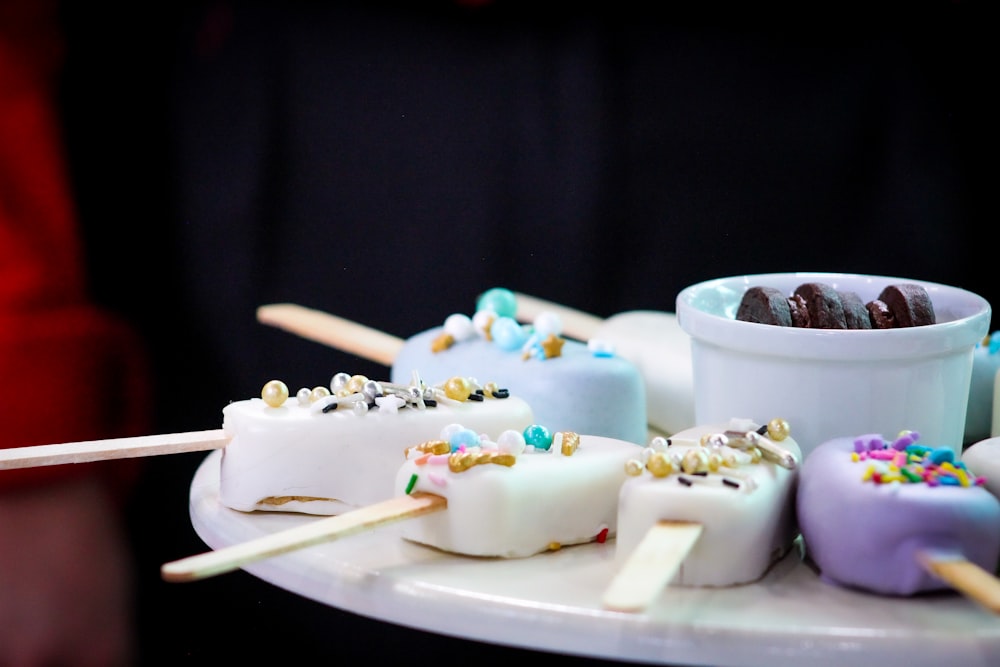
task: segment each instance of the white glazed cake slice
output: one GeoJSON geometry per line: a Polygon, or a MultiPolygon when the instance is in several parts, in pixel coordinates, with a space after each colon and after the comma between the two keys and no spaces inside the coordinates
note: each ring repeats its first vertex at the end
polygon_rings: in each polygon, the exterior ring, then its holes
{"type": "Polygon", "coordinates": [[[423,492],[443,496],[447,501],[447,510],[406,521],[401,530],[406,539],[442,550],[465,555],[509,558],[526,557],[565,546],[603,540],[615,536],[618,491],[625,478],[625,462],[643,450],[640,445],[616,439],[565,432],[539,436],[538,426],[530,428],[523,439],[510,432],[500,435],[494,443],[485,441],[457,452],[454,440],[439,439],[408,449],[407,460],[398,471],[395,482],[397,494],[423,492]]]}
{"type": "Polygon", "coordinates": [[[653,527],[662,522],[700,526],[700,533],[668,583],[681,586],[727,586],[752,582],[764,575],[771,565],[789,551],[798,534],[794,514],[795,489],[801,452],[783,420],[772,420],[766,431],[750,421],[733,419],[729,425],[703,426],[685,430],[668,439],[656,438],[630,466],[630,474],[620,490],[616,560],[622,567],[653,527]]]}
{"type": "Polygon", "coordinates": [[[488,385],[476,399],[462,379],[457,377],[446,390],[458,398],[448,398],[445,387],[427,387],[417,379],[407,386],[371,382],[362,377],[339,374],[333,379],[334,391],[304,389],[291,398],[282,383],[268,383],[261,398],[233,402],[223,409],[223,431],[232,438],[221,457],[220,501],[228,507],[243,511],[265,510],[324,514],[336,514],[389,498],[394,494],[394,475],[405,458],[405,449],[417,441],[437,437],[444,427],[458,422],[478,431],[496,433],[509,429],[523,429],[534,422],[532,410],[524,400],[488,385]]]}

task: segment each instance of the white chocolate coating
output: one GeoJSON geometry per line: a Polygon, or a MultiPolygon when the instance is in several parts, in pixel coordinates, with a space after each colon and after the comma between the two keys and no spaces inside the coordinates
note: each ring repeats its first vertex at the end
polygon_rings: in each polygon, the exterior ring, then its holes
{"type": "Polygon", "coordinates": [[[233,438],[223,451],[220,485],[220,502],[233,509],[299,512],[318,515],[335,514],[393,497],[395,473],[405,458],[405,450],[415,442],[438,437],[444,427],[457,422],[477,431],[492,433],[510,429],[522,430],[536,421],[526,401],[513,395],[507,398],[489,398],[480,402],[439,401],[436,408],[401,407],[395,410],[376,408],[359,414],[348,408],[325,413],[300,404],[293,395],[279,407],[271,407],[258,398],[231,403],[223,409],[223,430],[233,438]]]}
{"type": "Polygon", "coordinates": [[[413,454],[398,471],[395,486],[397,493],[405,493],[413,478],[412,491],[423,491],[444,496],[449,502],[446,510],[406,521],[402,527],[404,538],[429,546],[462,555],[513,558],[530,556],[555,548],[609,538],[615,535],[618,491],[625,478],[624,463],[642,450],[638,444],[595,436],[581,435],[578,449],[570,456],[562,454],[558,441],[547,451],[526,451],[518,455],[513,465],[481,464],[460,472],[450,471],[444,454],[428,463],[418,464],[419,457],[413,454]]]}
{"type": "Polygon", "coordinates": [[[1000,499],[1000,437],[991,437],[975,443],[966,448],[961,456],[962,460],[974,474],[984,478],[984,487],[1000,499]]]}
{"type": "MultiPolygon", "coordinates": [[[[677,586],[727,586],[752,582],[763,576],[770,566],[789,551],[798,534],[794,513],[794,496],[798,476],[797,468],[787,469],[765,459],[752,464],[744,452],[739,452],[739,465],[729,468],[723,467],[702,477],[676,472],[659,478],[643,467],[640,474],[628,477],[620,490],[616,560],[620,564],[625,562],[653,525],[663,520],[700,523],[703,527],[702,534],[681,565],[671,584],[677,586]],[[723,477],[738,482],[738,488],[723,484],[723,477]],[[690,487],[683,484],[680,479],[691,480],[690,487]]],[[[724,432],[729,424],[693,427],[674,435],[666,451],[682,457],[689,450],[706,450],[699,442],[703,435],[724,432]]],[[[789,436],[777,443],[800,462],[802,457],[798,444],[789,436]]]]}
{"type": "Polygon", "coordinates": [[[648,435],[645,386],[642,377],[634,364],[620,356],[595,356],[582,342],[566,339],[562,347],[561,356],[545,359],[531,357],[525,360],[519,350],[508,351],[481,337],[455,342],[450,348],[437,352],[432,351],[433,342],[443,333],[443,327],[436,327],[410,337],[399,352],[392,366],[391,377],[393,382],[407,382],[415,369],[428,383],[437,383],[459,373],[477,378],[480,382],[495,382],[529,403],[538,422],[553,431],[566,430],[624,440],[637,444],[645,443],[648,435]]]}
{"type": "Polygon", "coordinates": [[[619,313],[607,319],[599,325],[592,338],[613,344],[617,353],[637,366],[645,382],[647,403],[647,418],[650,425],[665,434],[672,434],[694,426],[694,396],[690,336],[679,327],[675,313],[642,310],[619,313]]]}

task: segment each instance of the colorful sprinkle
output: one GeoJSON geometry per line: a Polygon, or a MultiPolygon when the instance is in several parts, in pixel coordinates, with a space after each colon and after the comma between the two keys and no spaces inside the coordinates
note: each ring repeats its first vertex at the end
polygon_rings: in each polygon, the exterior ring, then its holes
{"type": "Polygon", "coordinates": [[[412,474],[406,486],[405,490],[405,494],[408,495],[411,493],[416,484],[418,477],[416,474],[412,474]]]}
{"type": "Polygon", "coordinates": [[[981,486],[985,480],[970,473],[963,462],[956,460],[954,452],[946,447],[932,447],[916,444],[919,434],[914,431],[904,431],[891,443],[878,435],[870,434],[855,438],[854,449],[850,454],[851,461],[867,463],[860,480],[877,484],[901,483],[906,484],[925,484],[930,487],[944,486],[965,487],[981,486]]]}

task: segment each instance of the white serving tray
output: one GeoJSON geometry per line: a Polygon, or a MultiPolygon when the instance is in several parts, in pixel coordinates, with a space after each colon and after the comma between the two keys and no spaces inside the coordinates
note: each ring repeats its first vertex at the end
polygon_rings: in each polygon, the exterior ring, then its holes
{"type": "MultiPolygon", "coordinates": [[[[599,658],[647,663],[743,667],[820,666],[883,667],[887,664],[989,666],[1000,665],[1000,618],[956,594],[939,594],[910,599],[889,598],[839,588],[823,582],[796,549],[756,584],[722,589],[668,588],[647,613],[635,615],[605,611],[600,604],[601,594],[613,575],[614,542],[574,546],[523,560],[481,559],[451,555],[404,541],[393,524],[375,530],[247,565],[244,570],[287,591],[363,616],[434,633],[521,648],[599,658]]],[[[210,453],[195,474],[190,491],[190,514],[194,530],[213,550],[317,519],[306,515],[279,513],[242,513],[223,506],[218,498],[221,451],[210,453]]]]}

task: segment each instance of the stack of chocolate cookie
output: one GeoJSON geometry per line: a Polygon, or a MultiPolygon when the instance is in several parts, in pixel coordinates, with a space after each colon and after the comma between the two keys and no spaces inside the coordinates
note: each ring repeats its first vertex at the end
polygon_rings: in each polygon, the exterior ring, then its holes
{"type": "Polygon", "coordinates": [[[796,288],[790,297],[774,287],[753,286],[744,293],[736,315],[736,320],[783,326],[829,329],[885,329],[929,325],[936,321],[931,299],[923,286],[911,283],[896,284],[885,287],[876,299],[865,303],[854,291],[838,291],[830,285],[818,282],[807,282],[796,288]]]}

